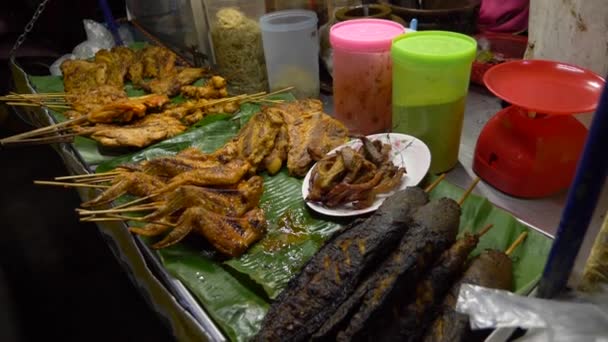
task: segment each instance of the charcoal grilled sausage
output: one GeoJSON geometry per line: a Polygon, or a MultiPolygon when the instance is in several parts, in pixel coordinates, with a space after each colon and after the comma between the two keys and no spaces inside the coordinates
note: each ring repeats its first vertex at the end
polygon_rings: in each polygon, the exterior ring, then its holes
{"type": "Polygon", "coordinates": [[[376,265],[392,250],[411,223],[414,210],[428,202],[428,195],[420,188],[409,188],[386,199],[380,208],[368,219],[333,237],[313,256],[297,277],[292,280],[271,307],[262,324],[261,330],[256,337],[256,341],[301,341],[309,338],[353,291],[367,270],[376,265]]]}

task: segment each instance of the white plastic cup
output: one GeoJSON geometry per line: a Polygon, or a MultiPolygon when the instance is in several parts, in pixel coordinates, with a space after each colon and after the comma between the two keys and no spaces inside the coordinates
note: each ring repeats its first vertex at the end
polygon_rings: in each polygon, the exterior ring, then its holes
{"type": "Polygon", "coordinates": [[[291,92],[298,98],[319,98],[319,67],[318,63],[319,47],[319,41],[317,29],[317,17],[315,12],[306,10],[283,10],[263,15],[260,19],[260,23],[267,71],[270,90],[272,91],[291,86],[296,88],[291,92]]]}

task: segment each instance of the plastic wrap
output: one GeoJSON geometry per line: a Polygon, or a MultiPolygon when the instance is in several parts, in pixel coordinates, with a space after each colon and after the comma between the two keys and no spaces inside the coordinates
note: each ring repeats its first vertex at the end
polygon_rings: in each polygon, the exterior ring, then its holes
{"type": "MultiPolygon", "coordinates": [[[[113,37],[110,31],[102,24],[86,18],[83,23],[87,38],[85,41],[77,45],[70,54],[63,55],[49,67],[51,75],[57,76],[61,75],[60,65],[67,59],[88,59],[93,57],[100,49],[110,49],[115,45],[113,37]]],[[[124,44],[130,44],[134,41],[133,36],[129,30],[129,29],[123,26],[119,28],[119,34],[124,44]]]]}
{"type": "Polygon", "coordinates": [[[544,341],[548,342],[575,341],[608,341],[608,294],[605,290],[599,295],[572,298],[563,301],[549,300],[519,296],[507,291],[489,289],[464,283],[460,290],[456,310],[469,316],[472,329],[479,329],[509,327],[517,327],[529,330],[527,334],[516,341],[544,341]]]}

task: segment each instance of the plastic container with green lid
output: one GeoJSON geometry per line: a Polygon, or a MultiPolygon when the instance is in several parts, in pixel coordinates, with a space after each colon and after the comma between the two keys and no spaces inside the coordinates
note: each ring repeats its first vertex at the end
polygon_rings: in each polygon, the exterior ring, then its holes
{"type": "Polygon", "coordinates": [[[473,38],[457,33],[442,31],[422,31],[405,34],[394,39],[391,49],[393,64],[393,95],[392,128],[393,132],[406,133],[417,137],[427,144],[432,153],[431,172],[436,173],[444,172],[454,167],[457,162],[467,92],[471,68],[476,52],[476,42],[473,38]]]}

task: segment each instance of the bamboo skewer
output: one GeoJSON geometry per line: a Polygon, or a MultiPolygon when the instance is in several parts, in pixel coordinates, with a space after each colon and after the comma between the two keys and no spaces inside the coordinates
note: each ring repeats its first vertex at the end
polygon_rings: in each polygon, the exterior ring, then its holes
{"type": "Polygon", "coordinates": [[[8,105],[15,106],[21,106],[42,107],[47,107],[53,109],[53,108],[60,109],[69,109],[73,107],[67,105],[61,104],[48,103],[40,102],[16,102],[12,101],[14,102],[9,102],[5,103],[8,105]]]}
{"type": "Polygon", "coordinates": [[[18,145],[20,146],[37,145],[44,144],[67,143],[73,142],[73,136],[58,136],[54,137],[36,138],[30,139],[26,139],[15,141],[2,142],[1,144],[2,146],[11,147],[18,145]]]}
{"type": "Polygon", "coordinates": [[[54,186],[73,187],[80,187],[97,188],[104,189],[109,188],[109,186],[101,185],[90,184],[78,183],[60,182],[48,181],[42,181],[36,180],[33,184],[40,185],[50,185],[54,186]]]}
{"type": "Polygon", "coordinates": [[[480,237],[486,234],[494,225],[491,223],[489,224],[488,224],[478,232],[476,233],[477,237],[480,237]]]}
{"type": "Polygon", "coordinates": [[[102,183],[109,182],[113,181],[116,177],[117,176],[109,176],[105,177],[102,177],[90,179],[77,179],[73,181],[76,183],[88,183],[92,184],[97,183],[102,183]]]}
{"type": "Polygon", "coordinates": [[[458,201],[458,203],[461,207],[462,205],[466,199],[470,194],[478,183],[479,183],[480,179],[478,176],[473,182],[466,190],[458,201]]]}
{"type": "Polygon", "coordinates": [[[80,215],[88,215],[109,214],[129,212],[133,212],[149,210],[156,209],[161,206],[155,202],[148,205],[137,206],[118,209],[113,209],[115,208],[104,210],[89,210],[77,209],[80,215]]]}
{"type": "Polygon", "coordinates": [[[55,177],[54,179],[58,181],[63,180],[83,179],[88,178],[95,178],[113,175],[117,175],[123,173],[122,171],[109,171],[111,172],[97,173],[79,175],[65,176],[55,177]]]}
{"type": "Polygon", "coordinates": [[[505,252],[505,253],[507,256],[511,256],[511,255],[516,249],[526,238],[528,234],[528,232],[524,232],[519,235],[519,236],[511,245],[505,252]]]}
{"type": "Polygon", "coordinates": [[[53,125],[40,128],[27,132],[19,134],[6,138],[0,140],[0,144],[4,144],[5,142],[12,141],[16,141],[25,138],[33,137],[45,133],[53,132],[57,128],[63,127],[82,122],[86,120],[86,116],[73,119],[69,120],[53,125]]]}
{"type": "Polygon", "coordinates": [[[443,173],[424,190],[427,193],[431,192],[441,181],[445,179],[446,175],[447,174],[443,173]]]}

